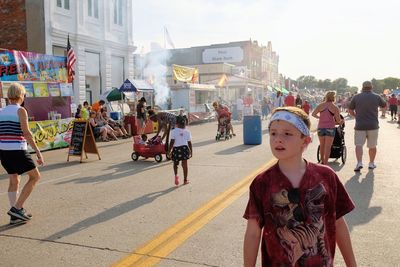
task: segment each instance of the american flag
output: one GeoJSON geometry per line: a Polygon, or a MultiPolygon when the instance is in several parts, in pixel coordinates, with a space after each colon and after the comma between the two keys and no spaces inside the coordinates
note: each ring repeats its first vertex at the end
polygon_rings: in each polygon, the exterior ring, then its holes
{"type": "Polygon", "coordinates": [[[68,78],[68,82],[71,83],[73,82],[75,74],[75,69],[74,65],[76,61],[76,59],[74,51],[70,43],[69,36],[68,34],[67,49],[67,64],[68,78]]]}

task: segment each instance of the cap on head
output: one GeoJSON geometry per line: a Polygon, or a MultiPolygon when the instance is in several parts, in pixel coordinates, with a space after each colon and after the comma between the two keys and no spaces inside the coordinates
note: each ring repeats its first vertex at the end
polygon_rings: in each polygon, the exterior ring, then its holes
{"type": "Polygon", "coordinates": [[[373,87],[371,82],[369,81],[365,81],[364,83],[363,81],[362,88],[363,89],[368,89],[366,90],[371,89],[373,88],[373,87]]]}

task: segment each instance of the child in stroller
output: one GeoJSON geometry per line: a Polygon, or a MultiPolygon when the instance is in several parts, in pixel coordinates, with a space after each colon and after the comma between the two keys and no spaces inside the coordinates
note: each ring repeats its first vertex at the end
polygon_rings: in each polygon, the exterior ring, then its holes
{"type": "Polygon", "coordinates": [[[231,121],[230,116],[226,116],[222,117],[219,117],[218,120],[218,128],[216,137],[216,141],[219,141],[221,138],[226,140],[230,138],[232,138],[231,129],[231,121]]]}
{"type": "Polygon", "coordinates": [[[226,140],[235,136],[231,122],[231,113],[227,107],[222,105],[217,102],[213,102],[213,106],[216,112],[218,124],[216,139],[216,141],[219,141],[222,137],[222,139],[226,140]]]}

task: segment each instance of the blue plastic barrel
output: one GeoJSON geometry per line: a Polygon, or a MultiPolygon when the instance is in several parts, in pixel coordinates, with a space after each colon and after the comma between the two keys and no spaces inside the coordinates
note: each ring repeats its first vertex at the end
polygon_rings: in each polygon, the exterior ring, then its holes
{"type": "Polygon", "coordinates": [[[110,112],[110,118],[112,118],[114,120],[120,120],[121,118],[121,112],[110,112]]]}
{"type": "Polygon", "coordinates": [[[244,116],[243,121],[243,132],[244,144],[247,145],[258,145],[262,143],[262,132],[261,121],[261,117],[257,115],[254,115],[250,116],[244,116]]]}

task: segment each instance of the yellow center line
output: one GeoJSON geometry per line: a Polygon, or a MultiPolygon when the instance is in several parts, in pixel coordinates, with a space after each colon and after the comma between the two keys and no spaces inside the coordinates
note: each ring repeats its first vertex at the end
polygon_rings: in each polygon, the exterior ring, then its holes
{"type": "Polygon", "coordinates": [[[167,256],[210,221],[247,191],[249,186],[257,174],[258,174],[274,164],[277,160],[271,160],[271,161],[263,165],[240,181],[223,192],[213,199],[197,209],[192,213],[161,233],[141,247],[113,265],[114,267],[131,266],[153,266],[167,256]]]}

